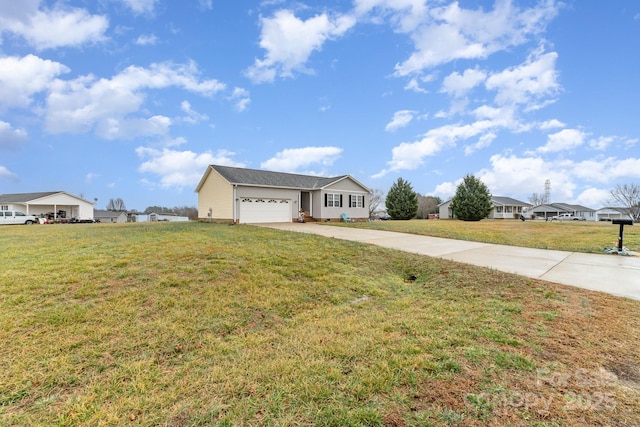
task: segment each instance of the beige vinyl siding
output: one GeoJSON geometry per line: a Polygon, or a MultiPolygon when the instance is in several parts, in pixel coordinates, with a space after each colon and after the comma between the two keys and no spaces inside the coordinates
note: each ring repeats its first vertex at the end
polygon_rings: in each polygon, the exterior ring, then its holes
{"type": "Polygon", "coordinates": [[[216,220],[233,220],[233,186],[218,174],[215,170],[211,169],[205,181],[199,191],[198,204],[198,216],[202,219],[209,219],[208,214],[210,208],[212,211],[211,219],[216,220]]]}
{"type": "MultiPolygon", "coordinates": [[[[369,203],[369,193],[365,189],[350,179],[344,179],[327,187],[317,195],[319,199],[319,204],[322,208],[322,218],[327,219],[339,219],[343,213],[351,218],[366,219],[369,215],[368,211],[369,203]],[[325,206],[325,193],[339,194],[342,195],[342,207],[329,207],[325,206]],[[359,208],[349,206],[349,196],[364,195],[364,206],[359,208]]],[[[316,194],[313,198],[316,199],[316,194]]]]}
{"type": "Polygon", "coordinates": [[[355,192],[361,194],[365,193],[369,193],[351,179],[343,179],[339,181],[332,184],[324,189],[327,192],[355,192]]]}

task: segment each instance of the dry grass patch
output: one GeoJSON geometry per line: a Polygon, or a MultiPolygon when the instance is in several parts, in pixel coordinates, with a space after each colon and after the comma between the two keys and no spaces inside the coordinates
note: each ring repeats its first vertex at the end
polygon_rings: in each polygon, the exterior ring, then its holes
{"type": "Polygon", "coordinates": [[[5,251],[0,272],[0,425],[42,425],[229,426],[296,425],[385,426],[514,425],[567,426],[640,424],[639,302],[523,278],[486,269],[339,240],[245,226],[163,223],[157,224],[3,227],[0,236],[5,251]]]}

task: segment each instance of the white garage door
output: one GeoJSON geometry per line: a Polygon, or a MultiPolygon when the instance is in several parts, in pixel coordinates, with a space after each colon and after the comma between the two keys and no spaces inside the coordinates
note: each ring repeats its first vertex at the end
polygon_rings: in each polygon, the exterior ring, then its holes
{"type": "Polygon", "coordinates": [[[239,218],[241,223],[257,223],[280,222],[291,222],[292,218],[291,208],[291,204],[290,200],[284,199],[254,198],[245,198],[241,200],[240,207],[239,218]]]}

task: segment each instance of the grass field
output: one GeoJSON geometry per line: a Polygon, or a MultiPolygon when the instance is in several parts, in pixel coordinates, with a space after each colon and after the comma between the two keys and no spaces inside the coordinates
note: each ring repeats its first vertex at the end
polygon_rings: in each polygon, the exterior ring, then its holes
{"type": "MultiPolygon", "coordinates": [[[[335,225],[368,228],[402,232],[448,238],[527,247],[593,253],[603,253],[605,248],[618,247],[619,226],[608,222],[580,221],[550,221],[486,220],[475,222],[468,222],[456,220],[412,220],[410,221],[382,221],[349,223],[331,223],[335,225]]],[[[623,245],[632,251],[640,252],[640,224],[624,227],[623,245]]]]}
{"type": "Polygon", "coordinates": [[[558,285],[471,266],[346,241],[255,227],[192,223],[159,223],[155,224],[16,226],[0,227],[0,426],[579,426],[640,426],[640,302],[558,285]]]}

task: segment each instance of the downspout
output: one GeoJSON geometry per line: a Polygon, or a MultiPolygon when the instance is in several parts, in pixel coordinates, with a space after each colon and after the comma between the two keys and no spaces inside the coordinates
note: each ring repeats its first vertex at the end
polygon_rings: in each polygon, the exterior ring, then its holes
{"type": "Polygon", "coordinates": [[[237,222],[237,211],[236,213],[237,207],[237,184],[234,184],[233,187],[233,223],[236,224],[237,222]]]}

